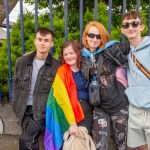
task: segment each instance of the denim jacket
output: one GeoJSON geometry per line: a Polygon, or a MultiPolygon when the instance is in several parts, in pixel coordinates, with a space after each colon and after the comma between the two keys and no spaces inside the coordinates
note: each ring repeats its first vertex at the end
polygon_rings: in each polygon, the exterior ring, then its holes
{"type": "MultiPolygon", "coordinates": [[[[16,63],[14,76],[13,81],[13,90],[12,94],[13,100],[13,109],[17,116],[19,120],[19,122],[21,122],[23,118],[27,104],[30,90],[32,76],[33,62],[36,52],[37,51],[35,51],[31,53],[26,55],[19,58],[18,59],[16,63]]],[[[39,71],[35,85],[34,91],[33,94],[33,115],[35,120],[39,120],[45,118],[45,110],[46,104],[48,97],[49,92],[53,82],[57,69],[59,66],[59,61],[51,56],[50,52],[49,55],[48,55],[44,65],[43,65],[39,71]]]]}

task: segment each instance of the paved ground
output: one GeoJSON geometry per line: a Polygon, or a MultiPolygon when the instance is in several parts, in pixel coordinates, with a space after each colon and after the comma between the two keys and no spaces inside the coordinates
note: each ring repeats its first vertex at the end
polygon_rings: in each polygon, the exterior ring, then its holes
{"type": "Polygon", "coordinates": [[[0,150],[18,150],[18,139],[17,141],[18,137],[17,135],[3,135],[1,139],[0,140],[0,150]]]}
{"type": "MultiPolygon", "coordinates": [[[[18,150],[19,149],[18,144],[18,137],[20,136],[16,135],[3,135],[3,136],[0,140],[0,150],[18,150]]],[[[44,150],[44,148],[42,142],[43,140],[41,136],[40,145],[40,150],[44,150]]],[[[110,142],[110,146],[109,150],[114,150],[114,146],[113,143],[110,142]]]]}
{"type": "MultiPolygon", "coordinates": [[[[3,107],[0,103],[0,116],[2,119],[4,123],[4,133],[1,139],[0,140],[0,150],[17,150],[19,149],[18,142],[18,138],[21,132],[21,128],[20,127],[17,123],[17,119],[14,113],[13,113],[11,104],[5,104],[3,107]]],[[[43,145],[43,136],[41,136],[40,141],[40,150],[44,150],[43,145]]]]}
{"type": "MultiPolygon", "coordinates": [[[[18,142],[18,138],[21,132],[20,126],[17,123],[17,119],[14,113],[13,113],[11,104],[6,104],[2,107],[1,103],[0,105],[0,115],[4,122],[4,134],[0,140],[0,150],[17,150],[19,149],[18,142]]],[[[43,136],[41,136],[40,139],[40,150],[44,150],[43,141],[43,136]]],[[[109,146],[109,150],[115,150],[115,147],[112,141],[110,141],[109,146]]]]}
{"type": "MultiPolygon", "coordinates": [[[[0,150],[18,150],[19,148],[18,143],[18,139],[19,135],[3,135],[3,136],[0,140],[0,150]]],[[[41,142],[40,145],[40,150],[44,150],[43,144],[41,142]]],[[[43,141],[42,138],[42,136],[40,142],[43,141]]]]}

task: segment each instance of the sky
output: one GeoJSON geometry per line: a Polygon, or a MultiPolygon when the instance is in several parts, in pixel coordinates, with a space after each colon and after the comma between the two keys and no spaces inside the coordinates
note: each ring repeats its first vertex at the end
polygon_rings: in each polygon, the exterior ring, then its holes
{"type": "MultiPolygon", "coordinates": [[[[9,15],[9,20],[15,22],[16,22],[17,19],[19,14],[20,14],[20,0],[13,9],[9,15]]],[[[33,12],[34,13],[35,12],[34,7],[35,9],[35,5],[31,5],[24,3],[23,4],[23,10],[24,12],[29,11],[33,12]]],[[[44,13],[42,12],[48,10],[49,12],[48,7],[47,9],[42,9],[37,11],[40,13],[44,13]]]]}
{"type": "MultiPolygon", "coordinates": [[[[19,1],[10,13],[9,16],[9,21],[16,22],[18,17],[20,13],[20,1],[19,1]]],[[[31,5],[24,3],[23,4],[23,12],[30,11],[34,13],[35,12],[34,7],[35,9],[35,5],[31,5]]],[[[41,9],[43,10],[38,10],[39,13],[43,12],[45,10],[49,10],[47,9],[41,9]]],[[[6,31],[6,28],[1,28],[5,31],[6,31]]]]}
{"type": "MultiPolygon", "coordinates": [[[[9,21],[16,22],[19,14],[20,14],[20,1],[19,1],[10,13],[9,16],[9,21]]],[[[23,3],[23,9],[24,13],[26,11],[33,11],[34,13],[34,5],[32,5],[32,6],[25,3],[23,3]]],[[[5,28],[1,28],[5,31],[8,29],[5,28]]]]}
{"type": "MultiPolygon", "coordinates": [[[[20,2],[18,2],[11,12],[9,16],[9,20],[15,22],[16,22],[18,16],[20,12],[20,2]]],[[[34,11],[34,7],[32,4],[32,6],[25,3],[24,2],[23,7],[24,11],[28,10],[29,11],[34,11]]]]}

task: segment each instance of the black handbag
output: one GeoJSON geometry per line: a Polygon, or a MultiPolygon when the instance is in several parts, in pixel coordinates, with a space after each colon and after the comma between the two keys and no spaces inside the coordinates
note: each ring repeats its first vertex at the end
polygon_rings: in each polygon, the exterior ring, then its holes
{"type": "Polygon", "coordinates": [[[100,103],[100,86],[97,80],[92,81],[89,85],[89,103],[93,106],[98,106],[100,103]]]}
{"type": "Polygon", "coordinates": [[[99,79],[103,64],[103,58],[101,53],[100,52],[98,59],[97,76],[95,76],[95,77],[91,82],[89,85],[89,89],[88,87],[89,93],[89,102],[92,106],[96,106],[100,105],[100,81],[99,79]]]}

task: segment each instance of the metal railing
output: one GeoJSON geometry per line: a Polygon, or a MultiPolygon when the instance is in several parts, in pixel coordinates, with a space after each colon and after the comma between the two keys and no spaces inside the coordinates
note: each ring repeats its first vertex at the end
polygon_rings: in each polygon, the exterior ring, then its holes
{"type": "MultiPolygon", "coordinates": [[[[10,38],[9,23],[9,0],[6,0],[6,19],[7,37],[7,42],[8,48],[7,46],[8,56],[8,64],[9,68],[8,72],[9,76],[8,78],[9,88],[9,100],[11,103],[12,97],[12,73],[11,56],[10,38]]],[[[21,35],[22,50],[22,54],[26,53],[25,52],[24,39],[24,27],[23,10],[23,0],[20,0],[20,15],[21,35]]],[[[64,0],[64,8],[65,28],[64,27],[65,35],[65,41],[69,40],[68,39],[68,0],[64,0]]],[[[82,44],[81,38],[82,40],[83,26],[83,4],[84,0],[79,0],[79,6],[80,4],[79,11],[79,15],[80,33],[80,44],[82,44]]],[[[108,32],[111,33],[112,13],[112,7],[113,3],[112,0],[109,0],[108,19],[108,32]]],[[[52,5],[53,4],[52,0],[49,0],[49,6],[50,4],[49,10],[50,18],[49,16],[50,24],[50,29],[53,29],[53,19],[52,10],[53,12],[52,5]]],[[[35,0],[35,31],[38,27],[38,0],[35,0]]],[[[94,18],[92,18],[96,21],[98,17],[98,0],[94,0],[94,18]]],[[[126,10],[127,1],[125,0],[123,0],[123,5],[122,14],[124,14],[126,10]]],[[[136,0],[136,9],[139,10],[140,6],[140,0],[136,0]]],[[[2,92],[0,89],[0,103],[2,100],[2,92]]],[[[150,21],[149,21],[148,26],[149,27],[148,33],[150,36],[150,21]]],[[[149,10],[149,20],[150,20],[150,8],[149,10]]],[[[122,40],[124,40],[124,36],[122,34],[122,40]]],[[[149,1],[149,6],[150,4],[150,0],[149,1]]]]}

